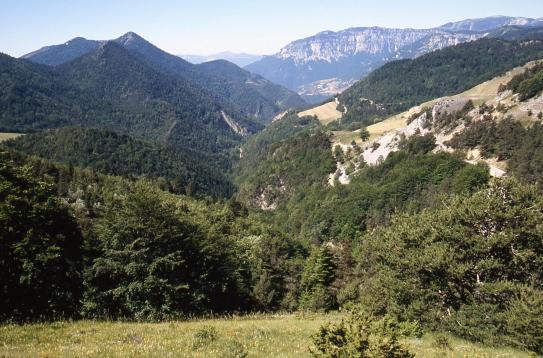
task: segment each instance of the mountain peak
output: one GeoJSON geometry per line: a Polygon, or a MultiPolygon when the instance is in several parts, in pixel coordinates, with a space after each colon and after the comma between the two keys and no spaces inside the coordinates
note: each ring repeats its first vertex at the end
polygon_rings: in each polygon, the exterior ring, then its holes
{"type": "Polygon", "coordinates": [[[66,42],[65,45],[82,44],[87,42],[90,41],[83,37],[76,37],[66,42]]]}
{"type": "Polygon", "coordinates": [[[146,40],[134,32],[130,31],[115,40],[115,42],[119,43],[124,46],[143,41],[143,42],[147,42],[146,40]]]}

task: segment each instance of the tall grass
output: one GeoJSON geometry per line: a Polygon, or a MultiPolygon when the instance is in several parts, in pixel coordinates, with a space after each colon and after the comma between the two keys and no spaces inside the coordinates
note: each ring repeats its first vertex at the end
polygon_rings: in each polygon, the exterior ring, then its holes
{"type": "MultiPolygon", "coordinates": [[[[340,315],[336,313],[328,314],[276,314],[262,315],[256,314],[243,316],[233,315],[228,317],[196,318],[185,321],[175,321],[156,323],[147,323],[92,321],[41,323],[22,325],[9,324],[0,326],[0,357],[308,357],[311,343],[311,336],[323,322],[339,320],[340,315]]],[[[405,342],[418,357],[530,357],[525,353],[510,349],[486,347],[449,337],[450,349],[437,344],[434,335],[429,334],[420,339],[407,339],[405,342]]]]}

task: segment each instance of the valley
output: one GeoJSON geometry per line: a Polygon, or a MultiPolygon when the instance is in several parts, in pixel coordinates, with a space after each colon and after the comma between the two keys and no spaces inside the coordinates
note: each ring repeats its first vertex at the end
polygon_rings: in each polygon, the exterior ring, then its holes
{"type": "MultiPolygon", "coordinates": [[[[58,45],[58,37],[19,37],[28,43],[13,55],[0,53],[0,271],[0,357],[126,357],[397,357],[536,357],[543,352],[543,18],[498,16],[461,20],[435,27],[436,9],[424,8],[417,20],[421,28],[369,26],[322,32],[289,43],[273,55],[260,58],[221,50],[251,36],[254,40],[247,53],[264,53],[286,35],[316,33],[295,11],[281,12],[281,26],[272,25],[273,8],[255,13],[263,4],[240,7],[234,1],[224,8],[169,4],[157,24],[154,7],[146,10],[147,34],[157,45],[130,30],[120,37],[107,36],[121,28],[105,15],[103,32],[77,27],[64,33],[112,40],[92,40],[79,36],[58,45]],[[184,56],[194,64],[172,53],[218,53],[210,57],[184,56]],[[289,19],[308,27],[293,33],[289,19]],[[273,26],[272,39],[258,31],[273,26]]],[[[72,12],[52,4],[47,19],[72,12]]],[[[119,19],[142,9],[127,6],[119,19]]],[[[467,6],[458,13],[472,14],[467,6]]]]}

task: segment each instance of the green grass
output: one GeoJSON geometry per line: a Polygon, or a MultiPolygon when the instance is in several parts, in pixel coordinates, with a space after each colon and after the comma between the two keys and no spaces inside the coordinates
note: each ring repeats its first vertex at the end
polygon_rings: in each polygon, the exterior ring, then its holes
{"type": "MultiPolygon", "coordinates": [[[[256,315],[215,319],[165,322],[161,323],[138,323],[83,321],[0,326],[0,357],[208,357],[309,357],[310,337],[323,322],[330,320],[335,321],[341,317],[336,313],[325,315],[304,315],[300,314],[280,315],[256,315]]],[[[420,339],[407,339],[403,342],[419,357],[530,357],[529,354],[511,349],[486,347],[450,337],[451,349],[439,349],[434,342],[434,336],[430,334],[420,339]]]]}

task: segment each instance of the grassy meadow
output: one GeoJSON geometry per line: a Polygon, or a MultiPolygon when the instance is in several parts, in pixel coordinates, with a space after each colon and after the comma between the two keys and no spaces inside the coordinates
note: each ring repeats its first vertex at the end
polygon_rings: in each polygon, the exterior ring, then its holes
{"type": "Polygon", "coordinates": [[[323,125],[326,125],[342,117],[342,113],[337,110],[337,106],[336,102],[332,101],[324,104],[320,106],[310,109],[300,113],[299,114],[300,117],[307,116],[316,116],[323,125]]]}
{"type": "Polygon", "coordinates": [[[11,139],[16,138],[19,136],[23,135],[24,134],[16,133],[10,133],[0,132],[0,142],[11,139]]]}
{"type": "MultiPolygon", "coordinates": [[[[87,321],[44,323],[21,325],[0,325],[0,357],[306,357],[310,356],[311,335],[325,322],[339,320],[341,315],[335,313],[325,315],[309,314],[259,315],[239,316],[224,318],[154,323],[109,322],[87,321]]],[[[434,334],[427,334],[420,339],[412,338],[403,341],[417,357],[529,357],[528,353],[506,348],[490,348],[449,337],[450,347],[436,346],[434,334]]]]}

